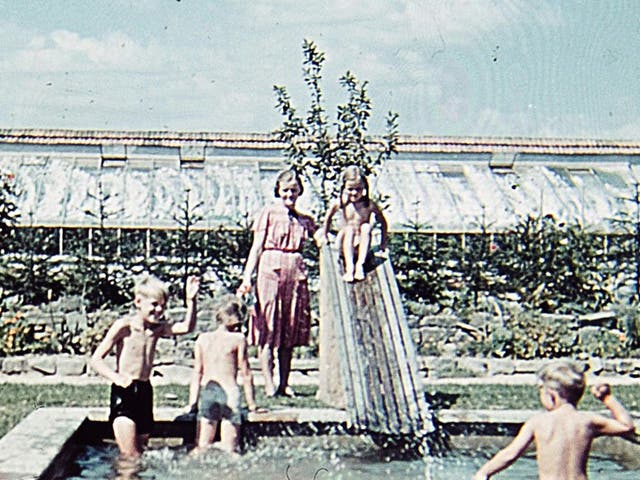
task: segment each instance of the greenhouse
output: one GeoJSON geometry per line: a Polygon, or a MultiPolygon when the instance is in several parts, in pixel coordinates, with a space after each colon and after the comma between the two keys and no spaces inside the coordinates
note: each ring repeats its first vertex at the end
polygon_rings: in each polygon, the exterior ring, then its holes
{"type": "MultiPolygon", "coordinates": [[[[19,225],[55,228],[91,228],[102,222],[104,228],[139,229],[176,228],[176,212],[185,201],[200,213],[197,228],[205,230],[220,225],[232,226],[253,213],[272,197],[274,176],[284,166],[283,145],[271,134],[33,130],[0,129],[0,171],[14,173],[18,193],[19,225]]],[[[398,153],[383,165],[372,186],[377,193],[389,197],[386,213],[392,230],[399,231],[418,225],[423,231],[439,233],[503,232],[522,217],[551,215],[560,222],[577,222],[589,231],[606,234],[616,230],[612,220],[617,215],[636,215],[640,154],[640,143],[607,141],[554,139],[419,137],[400,136],[398,143],[398,153]]],[[[312,184],[300,201],[301,208],[309,210],[318,207],[312,184]]]]}

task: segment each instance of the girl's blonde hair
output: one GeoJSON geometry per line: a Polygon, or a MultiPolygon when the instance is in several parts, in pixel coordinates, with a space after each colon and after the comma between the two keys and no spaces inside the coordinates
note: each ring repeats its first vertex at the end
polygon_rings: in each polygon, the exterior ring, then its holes
{"type": "Polygon", "coordinates": [[[556,391],[560,396],[574,405],[576,405],[581,398],[584,392],[586,383],[583,366],[575,362],[567,360],[559,360],[551,362],[545,366],[538,372],[538,376],[544,387],[556,391]]]}
{"type": "Polygon", "coordinates": [[[166,302],[168,300],[169,290],[167,285],[155,276],[148,274],[146,274],[141,276],[136,280],[134,288],[134,296],[141,296],[147,298],[158,298],[162,297],[166,302]]]}
{"type": "Polygon", "coordinates": [[[367,203],[369,200],[369,185],[368,180],[366,176],[359,167],[355,165],[351,165],[346,167],[343,171],[341,175],[341,180],[340,193],[341,203],[344,207],[345,202],[343,196],[347,181],[360,181],[363,186],[363,198],[367,203]]]}

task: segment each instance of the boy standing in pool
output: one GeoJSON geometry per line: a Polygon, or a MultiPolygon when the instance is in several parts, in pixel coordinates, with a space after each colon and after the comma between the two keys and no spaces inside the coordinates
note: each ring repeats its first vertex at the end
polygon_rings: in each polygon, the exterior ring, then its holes
{"type": "Polygon", "coordinates": [[[116,320],[109,329],[91,357],[91,365],[95,371],[112,382],[109,419],[113,427],[114,436],[123,457],[139,457],[153,427],[153,393],[150,379],[157,340],[161,337],[185,334],[194,330],[196,319],[196,298],[199,288],[199,279],[195,277],[188,277],[186,287],[186,313],[183,321],[171,324],[166,322],[164,315],[168,294],[168,287],[154,276],[147,275],[137,281],[134,290],[134,314],[116,320]],[[116,365],[114,370],[104,359],[115,347],[116,351],[116,365]]]}
{"type": "Polygon", "coordinates": [[[538,414],[526,421],[513,441],[482,466],[474,476],[474,480],[485,480],[509,466],[522,455],[531,442],[535,440],[539,480],[586,480],[588,458],[592,441],[595,437],[603,435],[625,435],[634,431],[634,422],[625,408],[614,396],[608,384],[595,385],[591,388],[592,394],[607,407],[614,418],[609,418],[596,414],[578,411],[577,404],[584,393],[585,379],[582,367],[570,361],[555,361],[544,367],[538,374],[539,380],[540,400],[547,412],[538,414]]]}
{"type": "Polygon", "coordinates": [[[237,380],[238,372],[242,375],[245,395],[249,411],[256,411],[257,407],[255,401],[253,379],[248,360],[247,349],[247,341],[240,329],[246,315],[246,309],[238,297],[229,295],[221,299],[214,316],[219,326],[216,330],[199,335],[195,343],[193,376],[191,381],[188,410],[194,411],[197,405],[198,418],[195,453],[203,450],[212,445],[219,425],[220,429],[220,444],[219,448],[229,453],[238,452],[241,420],[241,395],[237,380]]]}

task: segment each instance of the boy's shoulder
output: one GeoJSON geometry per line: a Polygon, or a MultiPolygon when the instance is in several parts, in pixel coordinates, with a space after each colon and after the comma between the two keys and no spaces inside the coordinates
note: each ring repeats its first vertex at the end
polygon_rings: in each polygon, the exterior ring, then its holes
{"type": "Polygon", "coordinates": [[[196,339],[196,342],[204,342],[209,340],[214,337],[215,331],[209,331],[205,332],[199,333],[196,339]]]}
{"type": "Polygon", "coordinates": [[[227,342],[233,340],[245,340],[246,338],[243,333],[239,332],[232,332],[221,329],[217,329],[217,330],[205,332],[199,334],[196,341],[209,343],[214,342],[227,342]]]}
{"type": "Polygon", "coordinates": [[[112,327],[113,328],[122,329],[126,328],[130,328],[134,323],[135,320],[134,315],[130,314],[126,315],[124,315],[119,317],[113,322],[112,327]]]}
{"type": "Polygon", "coordinates": [[[539,426],[547,424],[553,415],[553,411],[542,411],[534,414],[525,421],[524,425],[530,427],[534,429],[539,426]]]}

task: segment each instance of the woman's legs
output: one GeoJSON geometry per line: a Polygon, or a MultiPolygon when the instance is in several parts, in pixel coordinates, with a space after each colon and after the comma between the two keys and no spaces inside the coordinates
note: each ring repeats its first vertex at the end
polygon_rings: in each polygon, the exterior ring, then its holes
{"type": "Polygon", "coordinates": [[[284,396],[288,395],[287,391],[288,385],[288,381],[291,368],[292,354],[292,348],[278,347],[278,352],[279,383],[278,389],[276,391],[276,395],[280,395],[284,396]]]}
{"type": "Polygon", "coordinates": [[[273,356],[273,349],[269,345],[265,345],[260,348],[260,361],[262,373],[264,378],[265,394],[268,396],[273,396],[275,392],[275,386],[273,378],[274,361],[273,356]]]}

